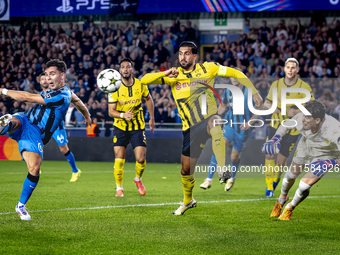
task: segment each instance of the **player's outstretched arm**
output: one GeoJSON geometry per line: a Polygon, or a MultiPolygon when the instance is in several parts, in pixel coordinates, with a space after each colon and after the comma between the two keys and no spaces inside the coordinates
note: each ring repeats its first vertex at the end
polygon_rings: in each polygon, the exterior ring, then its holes
{"type": "Polygon", "coordinates": [[[150,93],[149,94],[146,98],[146,105],[149,111],[150,116],[149,125],[152,132],[154,132],[155,123],[154,114],[154,105],[153,100],[150,93]]]}
{"type": "Polygon", "coordinates": [[[248,78],[244,73],[240,71],[229,67],[221,66],[217,74],[219,76],[232,77],[238,79],[239,82],[248,88],[252,88],[253,99],[255,103],[255,106],[258,107],[263,103],[263,100],[257,90],[248,78]]]}
{"type": "Polygon", "coordinates": [[[163,72],[151,73],[149,73],[143,76],[140,83],[148,85],[153,84],[161,84],[166,83],[162,78],[166,77],[171,78],[177,77],[178,73],[179,73],[177,69],[176,68],[172,68],[163,72]]]}
{"type": "Polygon", "coordinates": [[[78,96],[73,93],[72,92],[72,96],[71,101],[74,105],[77,110],[84,116],[86,125],[91,125],[91,116],[87,108],[84,104],[79,98],[78,96]]]}
{"type": "Polygon", "coordinates": [[[2,94],[12,98],[15,100],[20,101],[27,102],[38,103],[36,104],[46,105],[46,103],[43,98],[40,94],[33,94],[26,92],[9,90],[5,89],[0,89],[0,94],[2,94]]]}

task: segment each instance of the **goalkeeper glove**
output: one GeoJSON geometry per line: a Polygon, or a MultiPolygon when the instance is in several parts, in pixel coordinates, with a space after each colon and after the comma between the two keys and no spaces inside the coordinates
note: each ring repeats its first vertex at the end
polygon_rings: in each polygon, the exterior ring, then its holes
{"type": "Polygon", "coordinates": [[[328,170],[333,168],[334,167],[338,166],[337,163],[336,159],[332,159],[328,160],[318,160],[310,164],[310,169],[313,174],[318,177],[320,177],[325,174],[328,170]]]}
{"type": "Polygon", "coordinates": [[[275,135],[272,139],[263,144],[261,150],[262,152],[268,155],[272,155],[277,154],[280,150],[280,142],[282,139],[283,138],[279,135],[275,135]]]}

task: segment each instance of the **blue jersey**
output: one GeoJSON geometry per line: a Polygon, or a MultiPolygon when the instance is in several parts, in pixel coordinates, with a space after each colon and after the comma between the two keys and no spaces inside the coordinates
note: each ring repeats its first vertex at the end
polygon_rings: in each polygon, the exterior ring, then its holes
{"type": "Polygon", "coordinates": [[[230,126],[238,133],[244,135],[250,134],[251,130],[251,127],[247,130],[241,130],[240,127],[243,123],[243,121],[248,122],[249,120],[252,116],[252,114],[249,109],[248,104],[248,89],[244,86],[242,86],[242,92],[244,96],[244,104],[245,114],[243,115],[234,115],[233,112],[233,97],[231,91],[227,89],[225,89],[223,93],[222,102],[223,104],[231,106],[231,107],[227,112],[225,116],[225,120],[229,121],[226,125],[230,126]],[[231,125],[232,122],[232,127],[231,125]]]}
{"type": "Polygon", "coordinates": [[[40,129],[41,133],[42,140],[44,145],[47,144],[55,130],[59,127],[64,120],[71,101],[71,97],[72,93],[66,85],[58,90],[49,90],[45,93],[40,94],[44,99],[46,105],[37,104],[26,113],[28,119],[31,124],[36,125],[40,129]]]}

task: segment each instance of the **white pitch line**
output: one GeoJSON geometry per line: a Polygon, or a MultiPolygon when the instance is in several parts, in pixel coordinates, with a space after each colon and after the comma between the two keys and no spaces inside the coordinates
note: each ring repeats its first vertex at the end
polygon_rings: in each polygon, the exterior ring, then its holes
{"type": "MultiPolygon", "coordinates": [[[[110,173],[112,172],[113,174],[113,170],[109,171],[89,171],[83,172],[82,170],[82,174],[93,173],[110,173]]],[[[42,171],[41,175],[50,174],[55,174],[68,173],[72,173],[72,171],[62,172],[46,172],[42,171]]],[[[18,172],[2,173],[5,174],[24,174],[28,172],[26,171],[24,172],[18,172]]],[[[125,171],[124,169],[124,172],[133,172],[131,171],[125,171]]]]}
{"type": "MultiPolygon", "coordinates": [[[[145,207],[162,206],[173,205],[177,205],[180,203],[161,203],[157,204],[140,204],[128,205],[106,206],[93,207],[77,208],[71,208],[57,209],[41,210],[29,211],[30,213],[37,212],[54,212],[63,211],[84,210],[91,210],[106,209],[119,208],[140,207],[145,207]]],[[[208,203],[222,203],[243,202],[249,202],[262,201],[275,200],[278,198],[259,198],[257,199],[245,199],[233,200],[211,201],[198,201],[199,204],[208,203]]],[[[311,199],[332,198],[340,198],[340,195],[335,195],[331,196],[315,196],[307,197],[307,198],[311,199]]],[[[16,214],[16,212],[3,212],[5,213],[0,213],[0,215],[12,214],[16,214]]]]}

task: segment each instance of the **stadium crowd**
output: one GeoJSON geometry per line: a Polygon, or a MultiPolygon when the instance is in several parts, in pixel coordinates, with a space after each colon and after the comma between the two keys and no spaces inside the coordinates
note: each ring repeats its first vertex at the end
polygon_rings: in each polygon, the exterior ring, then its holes
{"type": "MultiPolygon", "coordinates": [[[[18,30],[4,26],[0,26],[0,54],[1,80],[0,87],[34,93],[40,93],[39,76],[48,60],[56,58],[64,60],[68,67],[66,76],[67,84],[87,106],[93,118],[109,127],[114,123],[108,115],[107,96],[96,87],[96,77],[101,70],[108,68],[118,69],[120,60],[126,57],[131,58],[134,63],[135,77],[140,78],[147,73],[163,71],[173,66],[179,66],[176,55],[180,43],[187,40],[197,41],[197,32],[188,20],[185,25],[178,18],[173,20],[172,27],[163,28],[162,24],[140,21],[135,25],[127,22],[122,26],[106,21],[104,27],[98,26],[86,19],[81,30],[78,24],[69,23],[65,31],[60,24],[53,30],[48,22],[42,26],[40,22],[31,23],[24,22],[18,30]]],[[[340,21],[335,19],[329,24],[312,20],[309,25],[303,26],[298,18],[294,24],[286,24],[283,19],[277,26],[268,27],[266,21],[262,21],[262,26],[255,28],[250,26],[247,19],[243,35],[234,42],[225,41],[215,45],[212,51],[201,57],[201,61],[214,61],[226,66],[239,67],[253,82],[264,99],[272,82],[284,76],[283,68],[286,58],[291,57],[298,59],[300,66],[299,76],[311,85],[315,97],[327,106],[327,113],[338,119],[340,118],[340,21]]],[[[149,88],[155,103],[155,118],[157,123],[179,123],[180,119],[168,85],[151,85],[149,88]]],[[[30,104],[13,101],[5,96],[0,96],[0,116],[30,109],[30,104]]],[[[71,106],[66,117],[66,126],[85,126],[83,117],[71,106]]],[[[149,114],[144,104],[145,119],[149,119],[149,114]]]]}

